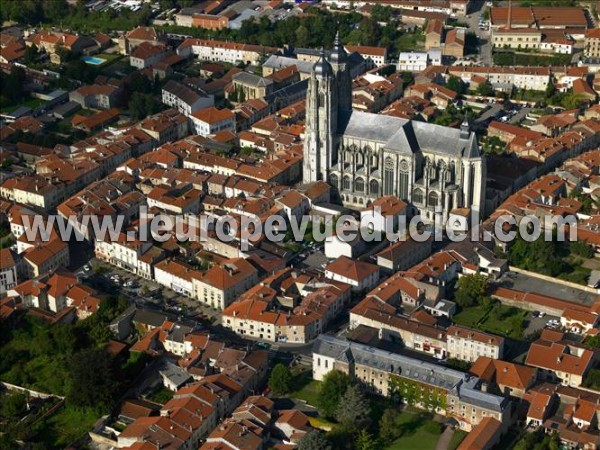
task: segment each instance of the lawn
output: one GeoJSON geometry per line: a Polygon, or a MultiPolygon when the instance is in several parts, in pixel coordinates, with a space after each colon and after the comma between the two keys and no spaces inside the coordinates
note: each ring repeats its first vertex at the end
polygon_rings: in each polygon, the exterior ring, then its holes
{"type": "Polygon", "coordinates": [[[165,387],[161,387],[150,394],[147,398],[147,400],[162,404],[164,405],[166,403],[172,398],[174,393],[165,387]]]}
{"type": "Polygon", "coordinates": [[[44,100],[36,98],[29,98],[15,104],[4,105],[0,108],[0,112],[4,113],[8,113],[13,111],[17,109],[18,107],[23,106],[28,107],[34,109],[46,103],[44,100]]]}
{"type": "Polygon", "coordinates": [[[468,433],[464,431],[460,430],[456,430],[452,438],[448,447],[448,450],[455,450],[465,438],[466,437],[468,433]]]}
{"type": "Polygon", "coordinates": [[[437,443],[441,432],[432,432],[427,429],[427,423],[432,420],[426,415],[418,413],[403,411],[398,418],[398,423],[401,433],[401,437],[385,448],[388,450],[430,450],[435,449],[437,443]]]}
{"type": "Polygon", "coordinates": [[[453,316],[453,320],[455,323],[469,327],[475,327],[480,320],[482,319],[486,312],[485,308],[481,306],[473,306],[475,307],[464,308],[457,314],[453,316]]]}
{"type": "Polygon", "coordinates": [[[496,302],[489,310],[482,306],[475,306],[461,309],[463,310],[452,318],[455,323],[471,328],[475,328],[483,331],[515,339],[522,339],[525,328],[524,322],[529,313],[518,308],[506,306],[496,302]]]}
{"type": "Polygon", "coordinates": [[[413,51],[417,50],[422,47],[425,39],[424,35],[420,33],[405,33],[396,40],[396,48],[398,52],[409,51],[413,51]]]}
{"type": "Polygon", "coordinates": [[[92,429],[95,422],[100,418],[100,414],[92,409],[86,408],[80,409],[72,407],[62,407],[54,414],[45,420],[42,429],[38,435],[46,448],[65,448],[92,429]]]}
{"type": "Polygon", "coordinates": [[[320,382],[312,379],[312,373],[308,370],[304,370],[294,374],[293,384],[294,390],[287,396],[294,399],[304,400],[308,404],[316,407],[317,405],[319,394],[319,386],[320,382]]]}

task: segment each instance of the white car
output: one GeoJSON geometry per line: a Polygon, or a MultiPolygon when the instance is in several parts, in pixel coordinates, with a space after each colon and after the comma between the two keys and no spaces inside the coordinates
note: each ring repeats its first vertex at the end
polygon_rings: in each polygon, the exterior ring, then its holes
{"type": "Polygon", "coordinates": [[[87,272],[91,270],[91,267],[90,266],[86,264],[83,268],[85,272],[86,271],[87,272]]]}
{"type": "Polygon", "coordinates": [[[538,317],[542,318],[547,314],[544,312],[540,312],[538,315],[538,317]]]}

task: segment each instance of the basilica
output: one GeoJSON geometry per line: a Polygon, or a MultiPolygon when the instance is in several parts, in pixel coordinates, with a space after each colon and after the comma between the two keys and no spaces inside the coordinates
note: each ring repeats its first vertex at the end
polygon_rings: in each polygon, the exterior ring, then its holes
{"type": "Polygon", "coordinates": [[[460,208],[469,208],[481,216],[484,208],[486,167],[484,158],[480,152],[475,134],[470,131],[467,120],[457,129],[389,116],[352,110],[351,78],[347,66],[347,54],[337,35],[333,47],[327,58],[323,51],[319,60],[314,64],[308,87],[303,175],[304,183],[324,180],[336,188],[345,206],[367,207],[371,201],[385,195],[394,195],[406,201],[419,211],[424,218],[433,220],[435,211],[441,211],[444,222],[448,220],[451,211],[460,208]]]}

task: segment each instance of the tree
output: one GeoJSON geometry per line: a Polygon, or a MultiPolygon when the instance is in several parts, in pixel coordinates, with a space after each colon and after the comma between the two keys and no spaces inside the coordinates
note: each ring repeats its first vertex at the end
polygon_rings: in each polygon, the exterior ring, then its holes
{"type": "Polygon", "coordinates": [[[269,379],[268,384],[273,393],[277,395],[284,394],[291,391],[291,386],[292,376],[288,367],[280,363],[278,363],[273,369],[269,379]]]}
{"type": "Polygon", "coordinates": [[[495,92],[491,85],[487,80],[486,82],[479,84],[476,90],[476,91],[479,95],[486,96],[493,96],[495,92]]]}
{"type": "Polygon", "coordinates": [[[303,437],[300,441],[298,445],[298,450],[331,450],[331,447],[325,435],[322,431],[318,430],[312,430],[303,437]]]}
{"type": "Polygon", "coordinates": [[[546,87],[545,94],[546,98],[549,99],[555,94],[556,90],[553,82],[551,81],[549,81],[546,87]]]}
{"type": "Polygon", "coordinates": [[[341,398],[342,398],[351,382],[350,377],[346,374],[337,370],[333,370],[325,376],[320,388],[319,393],[318,406],[322,414],[327,417],[333,417],[336,411],[341,398]]]}
{"type": "Polygon", "coordinates": [[[574,241],[570,243],[570,249],[573,254],[586,258],[592,258],[594,255],[594,251],[592,247],[585,241],[574,241]]]}
{"type": "Polygon", "coordinates": [[[347,429],[359,429],[367,427],[370,422],[370,406],[368,401],[357,384],[355,384],[348,387],[340,400],[336,410],[335,417],[338,422],[347,429]]]}
{"type": "Polygon", "coordinates": [[[448,89],[450,89],[454,91],[459,95],[464,93],[465,87],[463,82],[458,78],[454,76],[451,76],[448,80],[446,85],[448,89]]]}
{"type": "Polygon", "coordinates": [[[398,419],[401,413],[396,409],[386,408],[381,417],[379,424],[379,436],[384,443],[389,445],[394,441],[400,437],[400,428],[398,423],[398,419]]]}
{"type": "Polygon", "coordinates": [[[295,33],[295,38],[296,38],[295,42],[297,47],[307,47],[309,43],[309,34],[308,30],[304,25],[300,25],[296,30],[295,33]]]}
{"type": "Polygon", "coordinates": [[[25,72],[23,68],[19,67],[13,67],[9,75],[0,77],[2,81],[2,95],[8,99],[10,103],[15,103],[22,99],[24,96],[25,72]]]}
{"type": "Polygon", "coordinates": [[[67,402],[72,405],[78,407],[98,407],[105,408],[109,406],[114,400],[118,391],[118,377],[114,366],[114,362],[109,353],[102,349],[89,349],[76,354],[71,359],[71,385],[67,395],[67,402]]]}
{"type": "Polygon", "coordinates": [[[15,392],[13,393],[9,393],[3,396],[3,400],[1,404],[1,409],[0,409],[2,416],[13,419],[18,418],[22,418],[27,409],[27,399],[25,395],[19,392],[15,392]]]}
{"type": "Polygon", "coordinates": [[[455,294],[455,300],[458,305],[462,307],[467,307],[479,304],[486,295],[488,287],[488,279],[486,276],[479,274],[475,274],[471,275],[466,275],[460,278],[458,282],[458,288],[455,294]]]}
{"type": "Polygon", "coordinates": [[[356,441],[355,446],[356,450],[376,450],[382,448],[381,442],[375,437],[370,433],[364,429],[359,432],[356,441]]]}
{"type": "Polygon", "coordinates": [[[24,59],[25,64],[30,64],[34,62],[37,58],[39,53],[38,54],[38,49],[36,45],[34,44],[25,48],[24,59]]]}

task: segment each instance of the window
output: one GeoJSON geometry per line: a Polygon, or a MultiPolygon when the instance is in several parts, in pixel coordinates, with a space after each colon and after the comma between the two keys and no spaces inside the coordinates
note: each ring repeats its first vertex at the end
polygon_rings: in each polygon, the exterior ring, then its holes
{"type": "Polygon", "coordinates": [[[355,191],[358,192],[364,192],[364,180],[361,178],[359,178],[355,180],[355,191]]]}
{"type": "Polygon", "coordinates": [[[343,179],[343,189],[346,190],[350,190],[350,184],[351,186],[350,178],[349,176],[345,176],[343,179]]]}
{"type": "Polygon", "coordinates": [[[435,192],[431,192],[428,197],[428,206],[437,206],[439,201],[439,197],[437,193],[435,192]]]}
{"type": "Polygon", "coordinates": [[[336,188],[340,187],[339,186],[339,179],[337,175],[333,174],[331,174],[329,178],[329,181],[332,186],[336,188]]]}
{"type": "Polygon", "coordinates": [[[414,203],[422,204],[423,202],[423,192],[422,190],[417,188],[417,189],[414,190],[413,195],[413,199],[412,199],[414,203]]]}
{"type": "Polygon", "coordinates": [[[376,180],[371,180],[369,186],[369,193],[372,195],[378,195],[379,193],[379,182],[376,180]]]}

